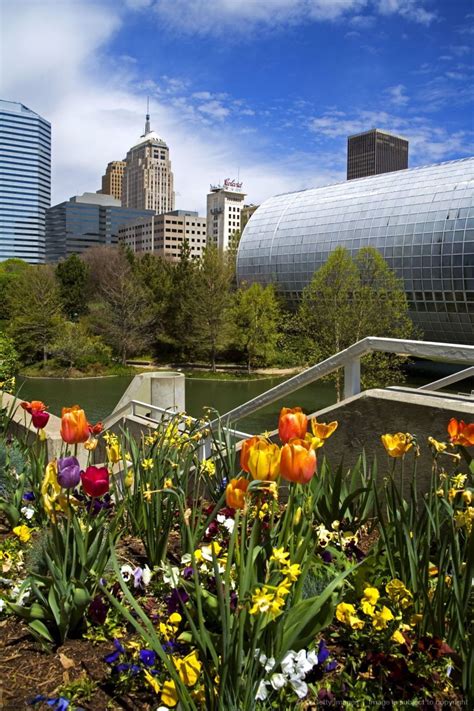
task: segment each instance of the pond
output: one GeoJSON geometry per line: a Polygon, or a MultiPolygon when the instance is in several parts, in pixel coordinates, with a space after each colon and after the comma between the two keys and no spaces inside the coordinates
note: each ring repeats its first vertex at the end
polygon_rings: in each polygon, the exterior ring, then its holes
{"type": "MultiPolygon", "coordinates": [[[[78,403],[85,409],[90,421],[95,422],[104,418],[111,413],[132,379],[131,375],[116,377],[78,379],[18,378],[20,395],[24,400],[38,399],[48,404],[52,414],[60,415],[62,407],[78,403]]],[[[286,379],[286,376],[264,378],[256,380],[221,380],[186,378],[186,409],[190,415],[198,417],[202,414],[202,408],[209,406],[222,414],[260,394],[286,379]]],[[[237,423],[238,429],[251,433],[258,433],[275,428],[281,406],[301,406],[305,412],[314,412],[336,402],[335,389],[331,383],[317,382],[302,388],[294,394],[268,406],[248,417],[244,418],[237,423]]],[[[409,369],[406,385],[417,386],[431,382],[463,367],[417,361],[409,369]]],[[[474,386],[473,378],[453,385],[453,392],[463,391],[469,393],[474,386]]]]}
{"type": "MultiPolygon", "coordinates": [[[[36,399],[43,400],[53,414],[60,415],[62,407],[80,404],[86,411],[89,421],[94,422],[103,419],[110,414],[133,378],[126,376],[116,377],[77,379],[31,378],[18,378],[19,392],[20,397],[26,400],[36,399]]],[[[196,417],[201,415],[203,407],[210,406],[222,414],[273,387],[285,379],[281,377],[273,377],[256,380],[236,380],[232,381],[188,378],[186,377],[186,409],[189,414],[196,417]]],[[[281,407],[299,405],[308,413],[332,404],[336,400],[334,387],[328,383],[314,383],[279,402],[269,406],[249,417],[241,419],[238,424],[239,429],[252,433],[274,428],[281,407]]]]}

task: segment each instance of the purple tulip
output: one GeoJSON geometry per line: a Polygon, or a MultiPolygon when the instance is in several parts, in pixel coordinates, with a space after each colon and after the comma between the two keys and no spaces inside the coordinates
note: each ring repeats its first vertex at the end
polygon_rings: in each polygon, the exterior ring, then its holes
{"type": "Polygon", "coordinates": [[[58,468],[58,474],[57,476],[58,482],[63,488],[67,488],[69,489],[74,488],[79,484],[81,471],[79,463],[76,457],[70,456],[58,460],[57,464],[58,468]]]}

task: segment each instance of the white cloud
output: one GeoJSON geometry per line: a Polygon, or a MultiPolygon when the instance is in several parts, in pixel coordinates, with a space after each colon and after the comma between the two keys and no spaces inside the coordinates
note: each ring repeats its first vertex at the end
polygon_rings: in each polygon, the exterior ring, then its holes
{"type": "Polygon", "coordinates": [[[367,29],[375,24],[375,17],[371,14],[363,15],[363,11],[376,12],[383,15],[398,14],[410,21],[428,25],[435,19],[436,14],[423,8],[423,0],[154,0],[153,11],[167,28],[179,33],[225,36],[228,41],[245,38],[255,31],[276,30],[292,26],[316,22],[337,21],[345,18],[358,27],[367,29]]]}
{"type": "MultiPolygon", "coordinates": [[[[119,5],[81,0],[24,0],[3,2],[4,41],[2,45],[3,65],[10,69],[1,76],[1,97],[22,102],[52,122],[53,204],[80,193],[99,189],[101,177],[109,161],[123,158],[128,149],[143,131],[146,97],[150,96],[152,126],[169,143],[179,207],[204,211],[206,194],[210,184],[239,170],[250,201],[257,203],[274,194],[333,180],[337,173],[320,166],[316,154],[284,163],[281,158],[266,159],[260,145],[268,149],[261,137],[243,127],[241,132],[224,121],[230,111],[231,98],[202,90],[194,93],[186,78],[161,76],[159,81],[136,74],[134,62],[127,59],[112,59],[107,52],[107,45],[124,21],[119,5]]],[[[242,114],[253,110],[240,104],[233,112],[242,114]]]]}
{"type": "Polygon", "coordinates": [[[404,106],[409,103],[409,98],[406,94],[406,88],[403,84],[399,84],[394,86],[390,87],[386,90],[386,94],[387,94],[391,103],[396,106],[404,106]]]}

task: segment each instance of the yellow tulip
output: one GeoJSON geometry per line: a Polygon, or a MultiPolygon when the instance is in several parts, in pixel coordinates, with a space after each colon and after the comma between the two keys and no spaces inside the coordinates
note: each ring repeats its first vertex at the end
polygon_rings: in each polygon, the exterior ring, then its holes
{"type": "Polygon", "coordinates": [[[186,686],[194,686],[199,678],[201,672],[202,664],[199,660],[196,652],[194,651],[189,654],[183,659],[175,659],[175,665],[181,680],[186,686]]]}
{"type": "Polygon", "coordinates": [[[280,470],[280,459],[281,453],[278,445],[260,441],[250,448],[248,458],[248,467],[253,479],[264,481],[273,481],[278,477],[280,470]]]}
{"type": "Polygon", "coordinates": [[[389,456],[396,458],[404,456],[413,446],[413,436],[408,433],[398,433],[393,435],[387,434],[381,436],[381,440],[389,456]]]}
{"type": "Polygon", "coordinates": [[[334,432],[338,426],[338,422],[334,421],[328,424],[324,423],[318,423],[315,417],[311,421],[311,426],[313,433],[315,437],[321,440],[325,440],[329,438],[334,432]]]}
{"type": "Polygon", "coordinates": [[[176,706],[178,700],[178,696],[175,683],[172,679],[164,682],[162,691],[161,696],[161,701],[165,706],[172,707],[176,706]]]}

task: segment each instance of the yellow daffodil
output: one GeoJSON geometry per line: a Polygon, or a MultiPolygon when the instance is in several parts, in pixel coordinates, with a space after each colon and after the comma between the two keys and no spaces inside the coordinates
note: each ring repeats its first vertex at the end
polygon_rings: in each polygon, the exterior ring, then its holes
{"type": "Polygon", "coordinates": [[[422,614],[417,613],[410,616],[410,620],[409,621],[411,626],[413,627],[421,623],[421,622],[423,618],[422,614]]]}
{"type": "Polygon", "coordinates": [[[289,581],[294,582],[297,580],[301,573],[301,566],[296,563],[294,564],[286,565],[281,572],[289,581]]]}
{"type": "Polygon", "coordinates": [[[460,473],[451,478],[452,485],[457,489],[462,489],[464,486],[467,479],[467,475],[460,473]]]}
{"type": "Polygon", "coordinates": [[[474,506],[469,506],[463,511],[457,511],[454,517],[455,524],[457,528],[465,527],[468,534],[469,535],[471,531],[474,520],[474,506]]]}
{"type": "Polygon", "coordinates": [[[148,458],[141,460],[141,465],[144,470],[149,470],[153,468],[153,459],[149,458],[148,458]]]}
{"type": "Polygon", "coordinates": [[[203,664],[200,662],[196,651],[193,651],[183,659],[175,659],[175,665],[181,680],[186,686],[194,686],[199,678],[203,664]]]}
{"type": "Polygon", "coordinates": [[[84,444],[85,449],[89,451],[93,451],[97,448],[98,442],[98,438],[94,437],[90,437],[84,444]]]}
{"type": "Polygon", "coordinates": [[[473,492],[468,489],[462,492],[462,496],[463,502],[469,505],[470,505],[473,499],[473,492]]]}
{"type": "Polygon", "coordinates": [[[204,459],[201,463],[201,471],[211,477],[215,475],[216,469],[214,462],[210,460],[204,459]]]}
{"type": "Polygon", "coordinates": [[[283,612],[283,608],[285,604],[284,598],[275,595],[272,600],[270,604],[269,614],[272,619],[274,619],[279,616],[283,612]]]}
{"type": "Polygon", "coordinates": [[[161,701],[165,706],[169,707],[173,707],[177,705],[178,701],[178,696],[175,682],[172,680],[168,680],[164,682],[161,695],[161,701]]]}
{"type": "Polygon", "coordinates": [[[372,623],[373,627],[377,630],[382,630],[386,628],[389,621],[393,620],[394,616],[390,609],[385,606],[383,606],[381,610],[375,612],[372,619],[372,623]]]}
{"type": "Polygon", "coordinates": [[[447,448],[447,443],[437,441],[437,440],[432,437],[428,437],[428,441],[429,443],[434,449],[437,453],[441,453],[445,451],[447,448]]]}
{"type": "Polygon", "coordinates": [[[252,601],[253,605],[249,612],[253,615],[261,613],[265,613],[269,611],[273,600],[274,595],[267,588],[257,588],[255,592],[252,597],[252,601]]]}
{"type": "Polygon", "coordinates": [[[22,543],[26,543],[30,540],[32,533],[33,529],[31,529],[27,526],[23,524],[13,528],[13,533],[19,538],[22,543]]]}
{"type": "Polygon", "coordinates": [[[408,433],[398,433],[393,435],[387,434],[381,436],[381,441],[385,448],[388,455],[395,458],[402,457],[413,447],[414,439],[412,435],[408,433]]]}
{"type": "Polygon", "coordinates": [[[271,557],[269,561],[278,563],[280,565],[286,565],[288,561],[289,557],[289,553],[285,551],[283,547],[281,548],[273,548],[271,557]]]}
{"type": "Polygon", "coordinates": [[[300,505],[296,510],[293,517],[293,527],[297,527],[299,524],[301,520],[302,514],[302,509],[300,505]]]}
{"type": "Polygon", "coordinates": [[[170,478],[166,478],[164,482],[164,488],[173,488],[173,480],[170,478]]]}
{"type": "Polygon", "coordinates": [[[124,478],[124,484],[126,488],[130,489],[133,485],[134,481],[134,477],[132,472],[129,470],[124,478]]]}

